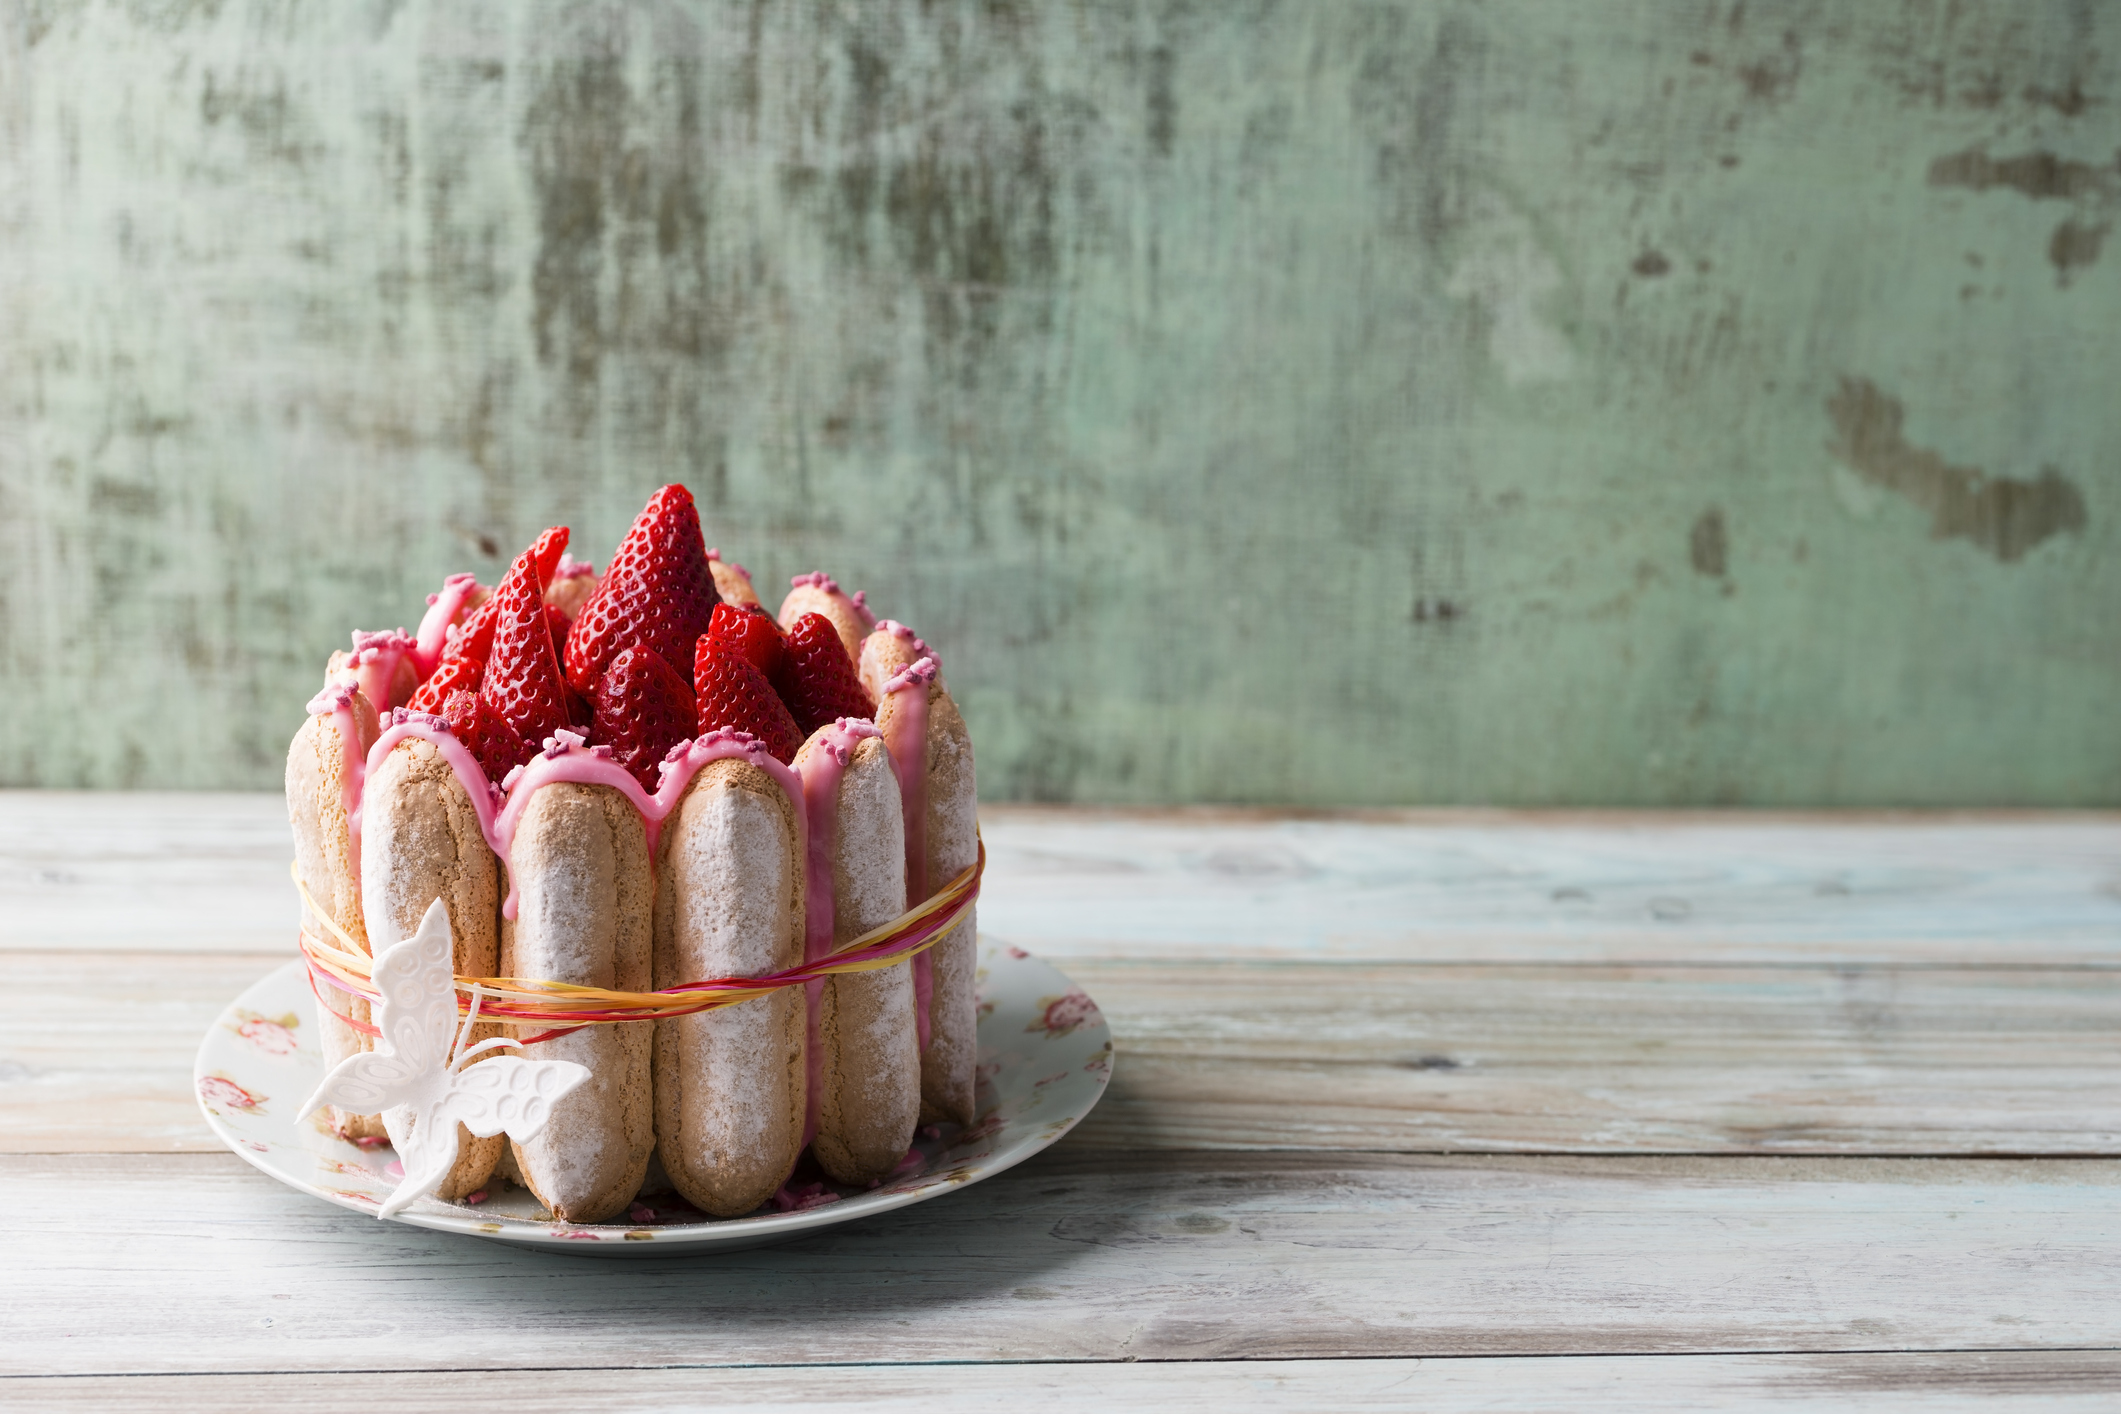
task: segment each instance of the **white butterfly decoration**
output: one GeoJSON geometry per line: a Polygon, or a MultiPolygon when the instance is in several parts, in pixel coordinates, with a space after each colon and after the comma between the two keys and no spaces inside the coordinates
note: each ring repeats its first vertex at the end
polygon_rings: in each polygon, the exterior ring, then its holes
{"type": "Polygon", "coordinates": [[[482,995],[474,988],[472,1007],[459,1030],[453,978],[453,940],[445,907],[438,898],[427,911],[416,933],[376,955],[371,975],[380,997],[374,1019],[380,1034],[375,1050],[351,1055],[334,1067],[296,1117],[303,1118],[326,1103],[360,1115],[382,1111],[403,1168],[404,1178],[378,1211],[378,1218],[389,1218],[437,1188],[457,1161],[459,1122],[482,1139],[503,1132],[523,1143],[535,1137],[550,1117],[555,1102],[590,1079],[591,1072],[579,1063],[501,1056],[468,1066],[481,1052],[522,1043],[503,1037],[466,1047],[482,995]]]}

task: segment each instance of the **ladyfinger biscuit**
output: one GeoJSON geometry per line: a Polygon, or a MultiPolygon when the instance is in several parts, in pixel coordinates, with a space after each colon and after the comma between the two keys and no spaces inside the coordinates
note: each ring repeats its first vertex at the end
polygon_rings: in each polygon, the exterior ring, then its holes
{"type": "Polygon", "coordinates": [[[836,582],[820,571],[795,577],[778,613],[778,623],[784,632],[792,630],[799,619],[809,613],[822,614],[833,624],[851,662],[858,663],[863,641],[874,625],[874,617],[866,608],[865,595],[860,593],[851,598],[842,592],[836,582]]]}
{"type": "MultiPolygon", "coordinates": [[[[818,1094],[813,1150],[825,1172],[840,1183],[859,1184],[887,1177],[908,1151],[920,1110],[920,1063],[910,965],[903,962],[883,969],[832,976],[823,983],[816,1028],[818,1094]]],[[[833,949],[900,916],[906,908],[904,839],[899,790],[888,750],[876,735],[855,740],[842,768],[821,759],[835,748],[832,725],[811,736],[793,763],[806,782],[806,810],[828,809],[833,949]],[[810,790],[818,770],[838,771],[837,789],[822,799],[810,790]]],[[[821,834],[820,821],[811,821],[813,850],[821,834]]],[[[813,860],[811,873],[822,876],[824,870],[813,860]]]]}
{"type": "MultiPolygon", "coordinates": [[[[928,1044],[922,1055],[922,1122],[951,1121],[967,1125],[974,1119],[977,1052],[977,912],[974,904],[953,931],[929,950],[928,1044]]],[[[926,889],[930,895],[978,861],[975,761],[969,733],[949,693],[937,682],[929,684],[925,818],[926,889]]],[[[892,704],[901,694],[890,694],[879,712],[880,720],[897,709],[892,704]]]]}
{"type": "MultiPolygon", "coordinates": [[[[976,781],[970,733],[937,672],[925,683],[902,680],[898,691],[887,691],[888,684],[930,652],[911,632],[886,620],[864,642],[860,664],[863,683],[878,702],[877,724],[894,749],[910,734],[924,739],[912,749],[921,756],[911,789],[905,789],[908,763],[899,763],[909,822],[909,899],[909,906],[925,900],[978,860],[976,781]]],[[[975,906],[949,935],[928,950],[927,1040],[922,1055],[922,1122],[970,1123],[975,1116],[977,1044],[977,922],[975,906]]]]}
{"type": "Polygon", "coordinates": [[[352,633],[352,650],[333,653],[327,667],[327,683],[350,682],[359,687],[378,714],[386,714],[394,707],[407,705],[420,686],[417,638],[401,630],[352,633]]]}
{"type": "MultiPolygon", "coordinates": [[[[704,766],[665,825],[658,865],[655,925],[655,986],[665,988],[709,978],[765,975],[797,966],[803,960],[805,916],[804,845],[794,805],[773,777],[749,762],[725,759],[704,766]]],[[[785,1182],[801,1151],[805,1113],[805,997],[802,988],[785,988],[729,1007],[656,1023],[654,1075],[657,1147],[666,1173],[687,1201],[719,1218],[755,1210],[785,1182]]]]}
{"type": "MultiPolygon", "coordinates": [[[[508,869],[517,893],[517,916],[501,922],[501,975],[631,991],[647,991],[651,978],[652,879],[642,819],[628,799],[612,787],[562,782],[539,787],[522,808],[509,849],[508,869]]],[[[530,1144],[510,1140],[516,1162],[527,1183],[557,1219],[580,1223],[599,1222],[623,1212],[640,1187],[653,1146],[650,1038],[644,1025],[587,1026],[536,1044],[535,1058],[574,1061],[590,1069],[592,1079],[557,1102],[544,1128],[530,1144]]],[[[518,1025],[518,1036],[537,1034],[544,1026],[518,1025]]]]}
{"type": "Polygon", "coordinates": [[[571,620],[578,617],[600,582],[591,565],[563,553],[543,597],[545,603],[558,608],[571,620]]]}
{"type": "Polygon", "coordinates": [[[738,605],[762,606],[748,572],[742,565],[723,560],[717,549],[711,548],[706,552],[717,593],[723,601],[738,605]]]}
{"type": "MultiPolygon", "coordinates": [[[[499,861],[485,840],[473,802],[460,778],[433,743],[417,736],[400,740],[365,783],[362,813],[364,832],[361,866],[364,912],[375,942],[383,946],[416,932],[428,906],[439,897],[446,907],[454,943],[453,971],[459,976],[490,977],[497,972],[499,929],[499,861]]],[[[477,1138],[460,1125],[457,1162],[434,1195],[448,1201],[484,1188],[504,1147],[505,1137],[477,1138]]],[[[501,1034],[501,1027],[483,1022],[475,1027],[469,1045],[501,1034]]],[[[389,1125],[392,1141],[402,1147],[405,1136],[389,1125]]]]}
{"type": "MultiPolygon", "coordinates": [[[[368,944],[361,903],[359,870],[349,814],[360,802],[360,776],[368,750],[378,735],[377,715],[366,699],[349,682],[328,685],[290,745],[284,781],[299,873],[313,903],[366,953],[368,944]]],[[[325,987],[318,995],[319,1034],[327,1070],[354,1053],[372,1049],[370,1038],[346,1023],[345,1017],[368,1024],[371,1012],[366,1002],[325,987]]],[[[347,1138],[383,1138],[384,1132],[379,1116],[358,1116],[331,1107],[326,1119],[347,1138]]],[[[304,926],[327,945],[339,946],[339,940],[308,905],[304,906],[304,926]]]]}

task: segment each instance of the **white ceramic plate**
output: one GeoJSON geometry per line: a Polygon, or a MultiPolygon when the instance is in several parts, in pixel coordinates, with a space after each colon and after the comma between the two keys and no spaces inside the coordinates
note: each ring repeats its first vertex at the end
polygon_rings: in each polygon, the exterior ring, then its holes
{"type": "MultiPolygon", "coordinates": [[[[931,1198],[1007,1169],[1053,1144],[1087,1114],[1105,1090],[1113,1060],[1108,1029],[1094,1002],[1056,969],[1016,948],[983,946],[980,972],[978,1115],[975,1124],[922,1134],[900,1173],[874,1190],[830,1189],[838,1199],[799,1210],[713,1221],[668,1193],[642,1198],[624,1224],[578,1226],[553,1221],[528,1191],[499,1181],[481,1205],[422,1199],[395,1219],[418,1226],[581,1255],[652,1255],[676,1251],[733,1250],[783,1241],[931,1198]]],[[[298,961],[290,961],[244,991],[209,1030],[195,1059],[195,1087],[209,1126],[235,1153],[275,1179],[343,1207],[372,1215],[399,1175],[388,1145],[366,1150],[331,1133],[317,1116],[298,1123],[293,1116],[323,1075],[312,1001],[298,961]]]]}

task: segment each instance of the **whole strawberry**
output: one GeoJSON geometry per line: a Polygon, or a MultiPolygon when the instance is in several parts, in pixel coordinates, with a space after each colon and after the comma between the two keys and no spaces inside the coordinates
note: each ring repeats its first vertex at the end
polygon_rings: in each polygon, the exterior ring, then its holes
{"type": "Polygon", "coordinates": [[[611,660],[628,647],[646,647],[679,672],[691,660],[696,640],[708,631],[713,608],[719,602],[693,499],[682,485],[659,488],[636,520],[568,634],[565,650],[566,677],[576,691],[588,695],[611,660]]]}
{"type": "Polygon", "coordinates": [[[589,741],[611,748],[613,761],[628,771],[651,795],[660,783],[658,767],[672,747],[691,738],[695,732],[696,711],[693,690],[657,655],[644,648],[628,648],[611,660],[598,684],[589,741]]]}
{"type": "Polygon", "coordinates": [[[787,706],[805,735],[841,717],[871,718],[876,706],[865,689],[833,623],[821,614],[805,614],[789,629],[786,640],[789,664],[790,693],[787,706]]]}
{"type": "Polygon", "coordinates": [[[534,747],[527,746],[508,724],[494,715],[476,692],[459,689],[447,694],[440,713],[454,734],[472,753],[491,782],[500,782],[513,767],[534,753],[534,747]]]}
{"type": "Polygon", "coordinates": [[[743,731],[759,739],[773,756],[784,763],[792,762],[805,737],[787,708],[763,674],[725,642],[708,635],[700,637],[696,650],[694,679],[697,702],[697,729],[702,733],[720,729],[743,731]]]}
{"type": "MultiPolygon", "coordinates": [[[[542,595],[569,535],[566,527],[547,529],[512,565],[493,596],[496,610],[492,648],[480,688],[480,701],[491,716],[505,723],[517,739],[508,766],[526,764],[541,742],[556,730],[573,726],[578,711],[562,673],[542,595]]],[[[494,751],[481,752],[482,763],[500,756],[494,751]]]]}

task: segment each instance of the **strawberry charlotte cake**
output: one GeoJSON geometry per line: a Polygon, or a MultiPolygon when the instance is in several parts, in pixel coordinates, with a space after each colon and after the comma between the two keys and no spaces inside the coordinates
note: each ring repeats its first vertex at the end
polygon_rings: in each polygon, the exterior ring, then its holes
{"type": "MultiPolygon", "coordinates": [[[[448,577],[415,632],[353,633],[289,748],[286,782],[308,929],[326,929],[371,954],[412,934],[437,898],[448,911],[459,977],[514,977],[633,992],[796,969],[899,917],[977,861],[971,740],[928,646],[820,573],[798,576],[775,617],[762,607],[746,571],[705,547],[692,496],[675,484],[655,492],[601,576],[566,555],[567,529],[546,529],[490,591],[465,573],[448,577]]],[[[561,1220],[598,1223],[628,1210],[654,1157],[686,1200],[716,1217],[749,1213],[781,1191],[805,1151],[839,1184],[875,1184],[900,1164],[919,1125],[973,1119],[975,922],[970,916],[932,948],[893,966],[823,978],[694,1016],[546,1033],[539,1054],[587,1066],[592,1078],[561,1100],[533,1142],[459,1134],[458,1159],[436,1196],[474,1196],[498,1170],[521,1180],[561,1220]]],[[[369,1004],[340,990],[317,989],[327,1066],[372,1046],[369,1004]]],[[[330,1122],[350,1140],[387,1138],[384,1116],[329,1111],[330,1122]]],[[[539,1027],[480,1023],[473,1038],[528,1034],[539,1027]]]]}

